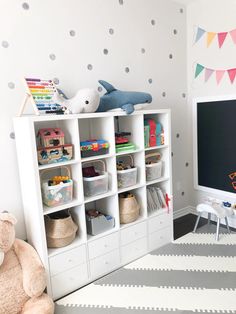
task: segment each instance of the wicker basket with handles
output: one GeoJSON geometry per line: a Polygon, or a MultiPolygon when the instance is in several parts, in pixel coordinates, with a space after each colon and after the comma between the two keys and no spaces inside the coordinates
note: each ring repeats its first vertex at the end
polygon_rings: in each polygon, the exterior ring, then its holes
{"type": "Polygon", "coordinates": [[[62,211],[48,215],[45,216],[45,226],[46,230],[47,246],[50,248],[58,248],[66,246],[73,242],[75,238],[78,227],[73,220],[69,210],[67,211],[62,211]]]}
{"type": "Polygon", "coordinates": [[[129,197],[125,197],[124,194],[120,194],[119,197],[119,204],[120,218],[120,222],[121,224],[125,224],[130,223],[136,220],[139,216],[140,206],[137,201],[134,195],[132,194],[131,193],[129,197]]]}
{"type": "Polygon", "coordinates": [[[48,184],[49,176],[48,174],[54,172],[55,175],[55,170],[54,168],[41,171],[40,175],[41,181],[41,186],[43,203],[49,207],[61,205],[68,202],[72,201],[73,193],[73,180],[71,179],[71,175],[70,168],[66,166],[61,166],[61,167],[57,169],[64,170],[66,174],[66,176],[70,179],[65,183],[61,182],[60,184],[53,185],[51,186],[48,184]],[[47,173],[47,177],[46,179],[46,175],[47,173]]]}
{"type": "Polygon", "coordinates": [[[163,166],[163,162],[159,159],[161,159],[161,154],[158,152],[154,153],[147,154],[145,157],[146,165],[146,180],[149,181],[157,179],[161,177],[162,175],[163,166]],[[148,161],[154,161],[154,162],[149,164],[148,161]]]}

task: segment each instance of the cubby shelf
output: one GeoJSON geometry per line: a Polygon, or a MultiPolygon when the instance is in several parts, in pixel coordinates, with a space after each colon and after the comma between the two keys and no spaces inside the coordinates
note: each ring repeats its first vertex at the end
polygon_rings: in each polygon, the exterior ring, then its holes
{"type": "Polygon", "coordinates": [[[28,242],[35,247],[42,261],[47,273],[47,292],[53,299],[57,299],[113,270],[118,268],[172,240],[172,210],[169,214],[165,208],[149,212],[147,200],[148,185],[159,187],[170,196],[172,195],[171,146],[170,109],[160,109],[160,110],[136,111],[131,115],[127,115],[123,112],[112,112],[64,115],[25,116],[14,118],[14,128],[16,136],[16,144],[21,186],[28,242]],[[65,135],[65,144],[73,144],[73,159],[64,162],[42,165],[38,165],[37,148],[39,144],[38,131],[42,128],[56,128],[62,128],[65,135]],[[45,224],[45,216],[68,209],[74,221],[79,226],[74,241],[65,247],[57,248],[47,248],[45,224]],[[49,179],[58,171],[64,176],[64,171],[68,171],[73,181],[73,198],[71,202],[53,207],[47,207],[42,201],[41,182],[48,180],[44,175],[50,172],[49,179]],[[82,174],[82,168],[86,165],[95,165],[98,169],[99,159],[106,163],[105,170],[108,174],[108,192],[96,195],[96,187],[89,197],[85,196],[85,186],[82,174]],[[140,206],[139,218],[130,224],[120,224],[119,194],[130,191],[134,195],[140,206]],[[114,218],[114,227],[96,235],[90,235],[86,223],[86,210],[96,209],[114,218]],[[151,119],[162,124],[165,140],[165,145],[144,148],[144,119],[151,119]],[[81,157],[80,142],[95,138],[109,141],[109,150],[106,154],[83,158],[81,157]],[[145,155],[156,151],[160,153],[163,164],[162,177],[151,181],[146,181],[145,155]],[[137,171],[137,182],[130,186],[126,186],[118,175],[116,163],[126,159],[128,155],[132,155],[130,159],[137,171]],[[115,132],[131,132],[128,139],[136,146],[136,150],[116,153],[115,132]],[[167,222],[158,224],[159,219],[167,222]]]}

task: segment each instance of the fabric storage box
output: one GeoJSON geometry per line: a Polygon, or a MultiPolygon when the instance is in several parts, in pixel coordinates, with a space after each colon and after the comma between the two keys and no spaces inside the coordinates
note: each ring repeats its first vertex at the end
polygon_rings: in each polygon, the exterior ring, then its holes
{"type": "Polygon", "coordinates": [[[65,145],[53,147],[41,147],[37,149],[38,159],[38,163],[41,165],[59,162],[68,161],[72,159],[73,153],[73,145],[69,144],[65,144],[65,145]]]}
{"type": "Polygon", "coordinates": [[[123,158],[128,157],[130,160],[130,165],[132,168],[124,170],[117,170],[117,176],[118,188],[123,188],[134,185],[137,183],[137,167],[134,167],[134,163],[132,155],[128,155],[123,157],[123,158]]]}
{"type": "MultiPolygon", "coordinates": [[[[101,170],[95,167],[96,172],[100,175],[97,176],[91,177],[84,177],[83,175],[84,192],[84,195],[89,197],[92,196],[100,194],[107,193],[108,191],[108,174],[106,171],[106,166],[104,161],[100,160],[97,160],[90,163],[90,161],[89,164],[93,163],[96,164],[100,163],[102,165],[103,169],[104,170],[101,170]]],[[[89,163],[84,163],[83,165],[87,164],[89,163]]]]}
{"type": "Polygon", "coordinates": [[[113,216],[107,215],[102,214],[96,217],[90,217],[90,216],[86,214],[86,221],[87,229],[87,233],[94,236],[109,230],[112,229],[115,225],[115,220],[113,216]]]}
{"type": "Polygon", "coordinates": [[[153,153],[145,156],[146,164],[146,180],[149,181],[157,179],[161,177],[162,175],[163,162],[159,159],[161,159],[161,154],[159,153],[153,153]]]}
{"type": "Polygon", "coordinates": [[[43,203],[49,207],[62,205],[63,204],[72,201],[73,193],[73,180],[69,178],[71,177],[69,168],[64,166],[59,169],[65,169],[67,173],[67,175],[69,179],[64,182],[60,182],[59,184],[51,185],[49,184],[50,180],[49,178],[45,179],[46,174],[51,171],[55,171],[55,169],[48,169],[41,172],[41,183],[42,195],[43,203]]]}
{"type": "Polygon", "coordinates": [[[86,140],[88,141],[84,141],[80,142],[81,157],[83,158],[100,155],[107,154],[109,151],[109,144],[107,141],[103,140],[86,140]]]}

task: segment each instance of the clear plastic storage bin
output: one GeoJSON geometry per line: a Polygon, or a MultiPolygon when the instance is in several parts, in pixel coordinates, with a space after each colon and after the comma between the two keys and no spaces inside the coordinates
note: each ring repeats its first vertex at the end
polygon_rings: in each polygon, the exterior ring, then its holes
{"type": "Polygon", "coordinates": [[[161,177],[162,176],[163,162],[159,159],[161,158],[161,154],[159,153],[152,153],[154,154],[149,154],[145,156],[146,162],[146,180],[149,181],[155,180],[161,177]],[[153,163],[148,164],[148,160],[153,161],[153,163]]]}
{"type": "MultiPolygon", "coordinates": [[[[49,207],[62,205],[63,204],[72,201],[73,193],[73,180],[69,179],[66,183],[61,182],[61,183],[54,185],[50,186],[48,183],[49,179],[50,178],[44,179],[44,177],[49,171],[53,171],[53,169],[48,169],[41,172],[41,183],[42,195],[43,203],[49,207]]],[[[69,168],[67,167],[61,167],[60,170],[64,169],[67,171],[67,175],[69,178],[71,177],[69,168]]]]}
{"type": "MultiPolygon", "coordinates": [[[[102,171],[97,169],[96,170],[99,174],[99,176],[91,177],[83,177],[84,191],[84,195],[88,197],[100,194],[103,194],[108,192],[108,173],[104,170],[106,170],[106,167],[104,161],[100,160],[97,160],[96,163],[100,162],[103,166],[103,170],[102,171]]],[[[95,162],[96,161],[92,162],[95,163],[95,162]]]]}
{"type": "MultiPolygon", "coordinates": [[[[125,170],[117,170],[117,176],[118,188],[121,189],[130,186],[135,185],[137,182],[137,167],[136,167],[125,170]]],[[[131,166],[135,166],[134,165],[133,157],[131,155],[127,155],[131,161],[131,166]]]]}

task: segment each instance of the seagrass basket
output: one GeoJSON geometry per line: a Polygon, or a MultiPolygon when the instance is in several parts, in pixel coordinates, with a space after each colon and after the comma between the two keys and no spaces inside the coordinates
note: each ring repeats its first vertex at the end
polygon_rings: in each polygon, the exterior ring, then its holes
{"type": "Polygon", "coordinates": [[[140,206],[137,201],[134,195],[132,194],[131,193],[129,197],[125,197],[125,195],[124,194],[120,194],[119,197],[119,204],[120,218],[120,222],[121,224],[125,224],[130,223],[136,220],[139,216],[140,206]]]}
{"type": "Polygon", "coordinates": [[[50,248],[58,248],[66,246],[73,242],[75,238],[78,227],[73,220],[71,215],[69,211],[62,211],[48,215],[45,216],[45,226],[46,230],[47,246],[50,248]]]}

